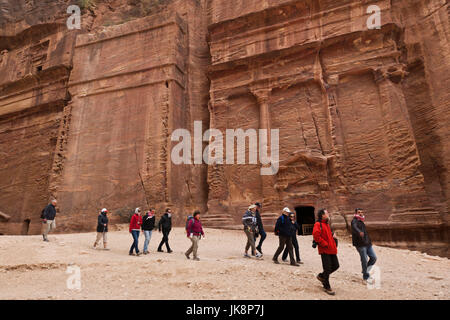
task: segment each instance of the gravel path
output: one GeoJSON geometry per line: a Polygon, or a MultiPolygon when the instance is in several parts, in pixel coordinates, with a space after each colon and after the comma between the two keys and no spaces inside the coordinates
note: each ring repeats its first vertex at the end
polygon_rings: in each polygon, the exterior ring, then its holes
{"type": "MultiPolygon", "coordinates": [[[[264,255],[262,260],[242,258],[245,236],[242,231],[206,229],[206,239],[200,241],[199,250],[200,261],[187,260],[183,252],[191,245],[182,228],[175,228],[170,235],[170,242],[173,250],[172,254],[155,252],[162,235],[155,231],[150,244],[150,255],[136,257],[127,255],[132,239],[127,230],[108,232],[110,251],[91,249],[96,233],[49,235],[50,243],[44,243],[41,236],[0,236],[0,299],[222,299],[425,299],[448,299],[450,284],[450,259],[431,256],[417,252],[375,246],[380,274],[380,288],[370,289],[362,283],[359,256],[347,239],[340,239],[338,256],[341,268],[330,277],[332,287],[336,292],[336,296],[329,296],[323,292],[315,275],[321,271],[321,260],[316,250],[311,248],[312,236],[298,237],[303,265],[294,268],[286,263],[275,265],[270,258],[277,248],[278,238],[269,233],[263,247],[264,255]],[[69,265],[80,267],[81,289],[68,289],[67,280],[71,275],[66,272],[69,265]]],[[[141,233],[140,244],[142,249],[144,237],[141,233]]]]}

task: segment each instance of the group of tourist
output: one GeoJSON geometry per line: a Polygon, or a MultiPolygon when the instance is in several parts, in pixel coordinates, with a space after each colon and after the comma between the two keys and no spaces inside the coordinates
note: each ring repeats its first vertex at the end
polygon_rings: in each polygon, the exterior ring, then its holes
{"type": "MultiPolygon", "coordinates": [[[[313,248],[317,247],[322,263],[323,271],[316,276],[321,283],[325,292],[331,295],[335,294],[331,287],[329,279],[330,275],[339,268],[337,253],[338,241],[330,225],[330,217],[327,209],[319,209],[313,231],[313,248]]],[[[162,248],[164,244],[168,253],[172,253],[169,243],[169,234],[172,228],[172,210],[168,207],[156,225],[155,220],[155,209],[151,208],[143,217],[141,213],[141,208],[136,208],[130,220],[129,231],[132,236],[133,241],[129,251],[129,255],[140,256],[139,243],[139,236],[141,229],[145,237],[143,252],[144,256],[149,253],[148,249],[153,230],[157,228],[162,234],[162,238],[156,251],[163,252],[162,248]]],[[[300,258],[300,253],[297,235],[299,228],[295,215],[289,208],[285,207],[276,222],[274,230],[279,239],[279,245],[272,259],[274,263],[279,264],[278,257],[282,253],[282,260],[286,261],[288,254],[291,266],[298,266],[303,263],[300,258]]],[[[263,257],[262,246],[266,236],[261,216],[262,205],[258,202],[249,206],[242,219],[247,242],[245,246],[244,257],[249,258],[254,257],[259,258],[263,257]],[[258,245],[255,244],[258,237],[260,237],[258,245]],[[247,253],[251,247],[251,256],[247,253]]],[[[363,281],[368,281],[370,277],[369,270],[375,263],[377,259],[364,223],[365,219],[363,209],[357,208],[351,223],[352,235],[352,242],[360,256],[363,276],[363,281]]],[[[194,260],[199,261],[198,252],[199,240],[205,237],[200,218],[200,211],[196,210],[193,215],[187,217],[185,229],[187,237],[191,240],[191,245],[185,253],[187,260],[192,255],[194,260]]],[[[43,210],[41,216],[43,224],[43,240],[48,242],[48,233],[56,227],[55,221],[57,200],[53,200],[43,210]]],[[[108,250],[107,244],[108,220],[108,210],[104,207],[98,215],[97,234],[93,249],[97,248],[103,238],[104,249],[108,250]]]]}
{"type": "MultiPolygon", "coordinates": [[[[337,253],[338,241],[334,233],[331,229],[329,213],[325,208],[318,211],[318,217],[313,229],[313,248],[318,248],[318,252],[321,257],[322,263],[323,271],[316,276],[321,283],[325,292],[331,295],[335,294],[331,287],[329,280],[330,275],[339,268],[339,264],[337,253]]],[[[279,239],[279,245],[272,259],[275,264],[279,264],[278,257],[283,251],[282,260],[286,261],[288,254],[290,259],[290,265],[294,266],[298,266],[303,263],[300,258],[299,246],[297,239],[297,235],[299,228],[295,215],[288,207],[285,207],[276,222],[274,230],[279,239]]],[[[364,281],[368,281],[370,277],[369,271],[370,267],[374,265],[377,259],[364,223],[365,217],[362,209],[357,208],[351,223],[352,235],[352,243],[356,248],[360,256],[364,281]]],[[[262,255],[262,243],[266,236],[263,226],[261,216],[261,203],[256,203],[249,206],[242,219],[247,240],[243,257],[250,258],[247,250],[252,249],[251,255],[259,259],[262,255]],[[257,248],[255,246],[255,240],[259,234],[264,234],[257,248]]]]}

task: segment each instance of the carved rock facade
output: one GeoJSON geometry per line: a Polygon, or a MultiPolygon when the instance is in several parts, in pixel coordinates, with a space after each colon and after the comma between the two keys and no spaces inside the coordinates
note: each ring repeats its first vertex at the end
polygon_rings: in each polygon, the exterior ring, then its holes
{"type": "Polygon", "coordinates": [[[363,207],[367,213],[367,223],[373,238],[380,243],[393,244],[448,255],[450,139],[448,5],[444,0],[417,1],[248,0],[158,1],[152,4],[136,0],[96,1],[94,6],[84,9],[81,31],[67,31],[65,8],[76,1],[60,1],[51,6],[31,1],[4,1],[2,5],[0,44],[0,152],[2,159],[0,170],[0,211],[0,234],[39,233],[39,212],[52,195],[60,201],[60,231],[91,230],[100,207],[110,207],[115,217],[138,206],[164,208],[171,205],[177,213],[176,223],[182,224],[187,212],[199,207],[205,213],[204,220],[210,226],[231,227],[239,225],[244,208],[256,200],[264,203],[264,221],[269,227],[284,205],[296,209],[300,215],[325,207],[332,211],[335,227],[347,227],[354,207],[363,207]],[[279,129],[279,171],[273,176],[260,176],[261,165],[174,165],[170,160],[170,153],[175,143],[169,138],[174,129],[185,128],[192,132],[195,119],[214,129],[279,129]],[[381,10],[381,28],[369,30],[367,7],[377,5],[381,10]]]}

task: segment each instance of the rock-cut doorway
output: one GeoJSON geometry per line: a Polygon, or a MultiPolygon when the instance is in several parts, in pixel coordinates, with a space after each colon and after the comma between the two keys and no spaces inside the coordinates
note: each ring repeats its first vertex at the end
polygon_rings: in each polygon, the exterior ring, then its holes
{"type": "Polygon", "coordinates": [[[315,208],[311,206],[297,206],[295,208],[297,220],[297,222],[300,228],[299,229],[298,234],[301,235],[311,235],[312,233],[313,226],[315,221],[315,208]]]}

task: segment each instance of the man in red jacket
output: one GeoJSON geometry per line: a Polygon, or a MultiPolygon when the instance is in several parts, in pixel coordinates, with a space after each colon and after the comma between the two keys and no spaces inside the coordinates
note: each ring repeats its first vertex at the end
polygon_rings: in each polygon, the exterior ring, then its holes
{"type": "Polygon", "coordinates": [[[197,255],[198,245],[199,241],[204,234],[202,227],[202,225],[200,219],[200,211],[196,210],[193,215],[193,218],[189,220],[188,225],[186,230],[187,234],[187,237],[191,239],[192,244],[190,248],[186,251],[185,256],[186,254],[187,259],[190,259],[190,254],[193,253],[193,260],[199,261],[200,260],[197,255]]]}
{"type": "Polygon", "coordinates": [[[337,247],[336,242],[334,236],[331,231],[329,223],[329,215],[326,209],[321,209],[318,213],[318,219],[314,226],[313,231],[313,236],[314,240],[318,247],[318,252],[321,256],[323,269],[323,272],[317,275],[317,279],[323,284],[324,290],[327,293],[334,296],[335,292],[331,288],[329,281],[329,275],[335,271],[339,268],[339,264],[337,256],[337,247]]]}
{"type": "Polygon", "coordinates": [[[138,241],[140,230],[142,224],[141,209],[136,207],[135,212],[135,213],[131,218],[129,229],[129,231],[132,235],[133,239],[133,243],[130,248],[129,255],[134,255],[133,252],[133,248],[135,251],[137,256],[138,256],[142,253],[139,252],[138,245],[138,241]]]}

